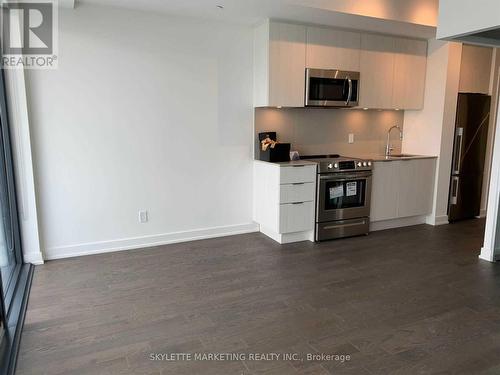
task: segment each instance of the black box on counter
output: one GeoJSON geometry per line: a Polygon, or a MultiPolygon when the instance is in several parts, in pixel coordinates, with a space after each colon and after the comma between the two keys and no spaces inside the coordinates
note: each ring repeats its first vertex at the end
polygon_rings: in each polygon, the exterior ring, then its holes
{"type": "Polygon", "coordinates": [[[272,162],[285,162],[290,161],[290,157],[291,143],[278,143],[274,144],[274,147],[268,146],[266,150],[262,150],[262,141],[269,138],[273,141],[277,141],[277,136],[276,132],[267,132],[263,133],[259,133],[258,138],[259,156],[259,160],[263,161],[272,162]]]}

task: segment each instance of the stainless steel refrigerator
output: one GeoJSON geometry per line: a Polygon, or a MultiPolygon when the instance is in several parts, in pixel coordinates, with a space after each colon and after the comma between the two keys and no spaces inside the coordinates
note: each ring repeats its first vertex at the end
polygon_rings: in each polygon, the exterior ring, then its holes
{"type": "Polygon", "coordinates": [[[448,214],[450,222],[477,217],[480,213],[480,209],[487,142],[490,115],[491,97],[483,94],[459,93],[456,121],[450,189],[448,214]]]}

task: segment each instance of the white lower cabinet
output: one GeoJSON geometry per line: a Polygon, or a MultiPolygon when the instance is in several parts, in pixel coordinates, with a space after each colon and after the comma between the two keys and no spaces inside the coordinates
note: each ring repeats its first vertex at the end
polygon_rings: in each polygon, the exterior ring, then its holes
{"type": "Polygon", "coordinates": [[[421,160],[415,160],[401,161],[400,176],[400,191],[398,197],[398,216],[403,217],[429,215],[432,211],[433,197],[435,177],[436,161],[433,159],[425,159],[421,160]]]}
{"type": "Polygon", "coordinates": [[[309,201],[307,202],[300,202],[284,204],[280,204],[279,223],[279,233],[284,234],[312,230],[314,226],[314,201],[309,201]]]}
{"type": "Polygon", "coordinates": [[[311,182],[316,182],[316,165],[306,165],[282,166],[280,164],[279,174],[280,172],[280,184],[293,184],[311,182]]]}
{"type": "Polygon", "coordinates": [[[280,199],[279,203],[284,204],[300,202],[310,202],[315,200],[315,183],[310,182],[306,183],[280,184],[280,199]]]}
{"type": "Polygon", "coordinates": [[[393,162],[377,162],[373,163],[372,191],[370,217],[371,221],[377,221],[393,219],[398,216],[399,175],[399,161],[395,161],[393,162]]]}
{"type": "Polygon", "coordinates": [[[374,162],[372,185],[371,208],[370,222],[377,222],[429,215],[432,211],[434,185],[435,179],[436,159],[430,158],[428,159],[419,159],[388,161],[374,162]]]}
{"type": "Polygon", "coordinates": [[[309,240],[314,241],[316,174],[317,165],[313,164],[300,164],[288,163],[280,164],[254,161],[254,219],[260,226],[260,231],[280,243],[285,243],[309,240]]]}

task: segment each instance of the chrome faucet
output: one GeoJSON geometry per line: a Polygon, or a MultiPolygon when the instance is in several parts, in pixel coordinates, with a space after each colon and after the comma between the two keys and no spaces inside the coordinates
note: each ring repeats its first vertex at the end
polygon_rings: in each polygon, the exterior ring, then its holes
{"type": "Polygon", "coordinates": [[[391,156],[391,154],[394,149],[391,145],[390,140],[390,136],[393,129],[398,129],[400,133],[400,139],[402,142],[403,138],[403,132],[401,128],[397,125],[393,126],[388,130],[387,136],[387,140],[385,156],[391,156]]]}

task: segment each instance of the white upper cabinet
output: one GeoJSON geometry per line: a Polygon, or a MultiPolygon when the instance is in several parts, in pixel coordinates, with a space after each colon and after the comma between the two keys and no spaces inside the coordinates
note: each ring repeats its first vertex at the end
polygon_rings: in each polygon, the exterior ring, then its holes
{"type": "Polygon", "coordinates": [[[495,46],[500,47],[500,40],[498,32],[498,28],[500,24],[500,2],[497,0],[483,0],[479,1],[463,0],[439,0],[439,18],[436,38],[479,44],[495,46]]]}
{"type": "Polygon", "coordinates": [[[394,43],[395,56],[394,61],[394,76],[392,100],[392,108],[413,110],[423,108],[425,86],[427,55],[427,42],[422,40],[415,40],[403,38],[395,38],[394,43]]]}
{"type": "Polygon", "coordinates": [[[393,37],[373,34],[363,34],[361,38],[361,56],[360,71],[361,75],[360,82],[360,106],[369,108],[382,109],[392,108],[392,100],[394,79],[395,41],[393,37]]]}
{"type": "Polygon", "coordinates": [[[369,108],[382,109],[408,109],[415,110],[423,108],[426,72],[427,50],[427,41],[371,34],[363,34],[361,40],[361,75],[360,106],[369,108]]]}
{"type": "Polygon", "coordinates": [[[406,109],[417,110],[423,107],[426,71],[427,41],[327,28],[267,21],[255,29],[254,62],[254,107],[304,107],[305,85],[305,68],[332,69],[360,72],[360,93],[359,106],[374,109],[406,109]]]}
{"type": "Polygon", "coordinates": [[[306,68],[329,69],[335,69],[349,71],[360,71],[360,57],[361,33],[316,27],[307,27],[307,35],[306,68]]]}
{"type": "Polygon", "coordinates": [[[254,107],[276,106],[291,107],[304,107],[305,81],[306,37],[306,27],[299,25],[267,21],[256,29],[255,34],[254,57],[254,107]]]}

